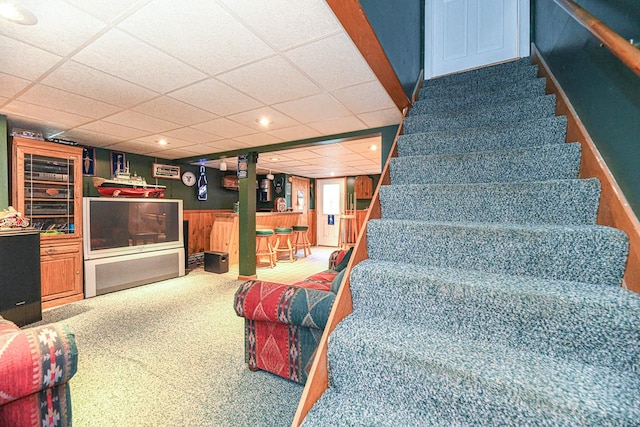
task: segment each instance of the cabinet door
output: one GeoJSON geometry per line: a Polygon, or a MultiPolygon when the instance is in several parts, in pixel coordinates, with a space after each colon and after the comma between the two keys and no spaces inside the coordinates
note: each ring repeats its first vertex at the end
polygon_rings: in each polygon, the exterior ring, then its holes
{"type": "Polygon", "coordinates": [[[43,245],[41,249],[41,280],[43,308],[46,308],[64,303],[82,299],[82,256],[79,248],[79,244],[66,244],[64,245],[43,245]]]}

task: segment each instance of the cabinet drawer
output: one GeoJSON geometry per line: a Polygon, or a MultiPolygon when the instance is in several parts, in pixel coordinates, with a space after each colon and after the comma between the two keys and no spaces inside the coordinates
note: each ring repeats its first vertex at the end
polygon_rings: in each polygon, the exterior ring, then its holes
{"type": "Polygon", "coordinates": [[[67,244],[65,245],[43,245],[41,248],[41,257],[50,256],[63,255],[77,253],[81,250],[78,244],[67,244]]]}

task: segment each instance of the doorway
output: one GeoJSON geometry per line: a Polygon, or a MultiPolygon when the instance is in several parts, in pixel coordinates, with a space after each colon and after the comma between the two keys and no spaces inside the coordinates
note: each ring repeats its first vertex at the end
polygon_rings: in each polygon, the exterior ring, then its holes
{"type": "Polygon", "coordinates": [[[344,209],[345,191],[345,178],[333,178],[329,179],[317,179],[317,198],[316,202],[317,222],[317,246],[330,246],[334,247],[338,246],[340,216],[344,209]]]}
{"type": "Polygon", "coordinates": [[[425,78],[448,74],[521,57],[529,56],[529,22],[530,6],[528,0],[426,0],[425,9],[425,21],[427,30],[425,32],[425,78]]]}

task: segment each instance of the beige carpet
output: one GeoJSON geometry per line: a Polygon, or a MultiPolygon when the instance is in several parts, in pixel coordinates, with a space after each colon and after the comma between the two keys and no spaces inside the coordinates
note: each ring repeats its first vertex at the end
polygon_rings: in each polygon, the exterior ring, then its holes
{"type": "Polygon", "coordinates": [[[204,272],[200,267],[186,276],[88,299],[45,311],[42,322],[63,321],[75,332],[79,353],[78,372],[71,382],[74,427],[111,426],[289,426],[303,388],[299,385],[264,372],[250,372],[244,363],[243,348],[243,319],[237,317],[233,309],[233,296],[240,282],[221,275],[204,272]]]}

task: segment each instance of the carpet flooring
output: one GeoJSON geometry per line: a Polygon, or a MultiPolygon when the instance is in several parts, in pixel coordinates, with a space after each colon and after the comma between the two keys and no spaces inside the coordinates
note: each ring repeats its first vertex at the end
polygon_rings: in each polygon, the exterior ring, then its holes
{"type": "Polygon", "coordinates": [[[45,311],[43,315],[43,323],[60,321],[66,323],[75,334],[79,352],[78,372],[71,381],[73,420],[75,427],[139,426],[290,426],[303,389],[300,385],[264,372],[250,372],[244,362],[243,319],[237,317],[233,309],[233,297],[240,281],[197,268],[186,276],[88,299],[45,311]]]}

